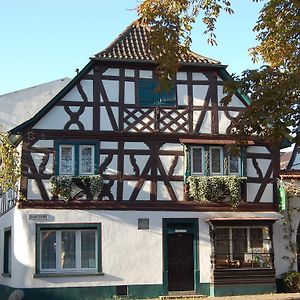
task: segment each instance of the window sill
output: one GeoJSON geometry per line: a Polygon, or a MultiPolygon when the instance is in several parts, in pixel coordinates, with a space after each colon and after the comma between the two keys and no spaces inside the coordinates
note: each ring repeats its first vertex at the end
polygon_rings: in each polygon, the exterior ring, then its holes
{"type": "Polygon", "coordinates": [[[34,274],[33,277],[35,278],[39,278],[56,277],[81,277],[98,276],[103,276],[104,274],[103,272],[93,273],[77,273],[73,272],[75,273],[44,273],[34,274]]]}
{"type": "Polygon", "coordinates": [[[11,273],[2,273],[2,277],[5,277],[10,278],[11,277],[11,273]]]}

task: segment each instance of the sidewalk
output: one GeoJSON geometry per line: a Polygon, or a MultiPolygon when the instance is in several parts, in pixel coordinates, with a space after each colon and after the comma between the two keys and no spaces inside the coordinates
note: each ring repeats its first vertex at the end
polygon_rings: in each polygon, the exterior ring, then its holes
{"type": "MultiPolygon", "coordinates": [[[[196,295],[192,297],[186,297],[182,296],[177,297],[167,296],[165,299],[176,300],[201,300],[199,299],[206,300],[300,300],[300,293],[285,293],[283,294],[273,294],[253,295],[232,296],[214,297],[196,296],[196,295]]],[[[164,299],[164,296],[159,298],[164,299]]]]}
{"type": "Polygon", "coordinates": [[[214,300],[300,300],[300,293],[287,293],[285,294],[274,294],[254,295],[235,296],[217,297],[209,297],[205,299],[214,300]]]}

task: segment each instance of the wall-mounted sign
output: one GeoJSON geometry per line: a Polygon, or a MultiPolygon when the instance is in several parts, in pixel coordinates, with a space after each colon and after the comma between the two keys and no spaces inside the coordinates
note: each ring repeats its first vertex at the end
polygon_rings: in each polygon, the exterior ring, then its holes
{"type": "Polygon", "coordinates": [[[32,221],[44,221],[49,219],[49,215],[47,214],[29,214],[28,219],[32,221]]]}

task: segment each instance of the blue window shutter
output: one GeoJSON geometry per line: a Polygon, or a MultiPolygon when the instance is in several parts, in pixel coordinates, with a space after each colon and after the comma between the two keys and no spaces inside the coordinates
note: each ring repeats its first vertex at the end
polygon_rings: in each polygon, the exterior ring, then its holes
{"type": "Polygon", "coordinates": [[[140,106],[158,106],[159,94],[155,93],[155,89],[156,85],[154,80],[150,79],[140,79],[138,82],[138,102],[140,106]]]}
{"type": "Polygon", "coordinates": [[[167,90],[162,90],[160,94],[160,106],[175,106],[176,104],[175,90],[173,86],[171,89],[167,90]]]}

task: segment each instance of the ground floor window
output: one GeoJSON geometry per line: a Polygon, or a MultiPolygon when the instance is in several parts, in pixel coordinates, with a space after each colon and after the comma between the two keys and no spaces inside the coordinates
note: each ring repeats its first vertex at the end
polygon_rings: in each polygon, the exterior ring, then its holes
{"type": "Polygon", "coordinates": [[[10,277],[11,271],[11,260],[12,250],[11,233],[11,229],[10,227],[4,229],[4,252],[3,259],[4,257],[3,264],[3,274],[5,275],[9,275],[10,277]]]}
{"type": "Polygon", "coordinates": [[[213,230],[214,235],[213,239],[214,245],[214,261],[216,269],[229,268],[273,268],[272,249],[272,244],[270,230],[269,226],[216,226],[213,230]]]}
{"type": "Polygon", "coordinates": [[[52,224],[50,225],[37,225],[37,273],[67,273],[69,272],[96,273],[101,271],[100,248],[100,224],[69,225],[70,224],[52,224]]]}

